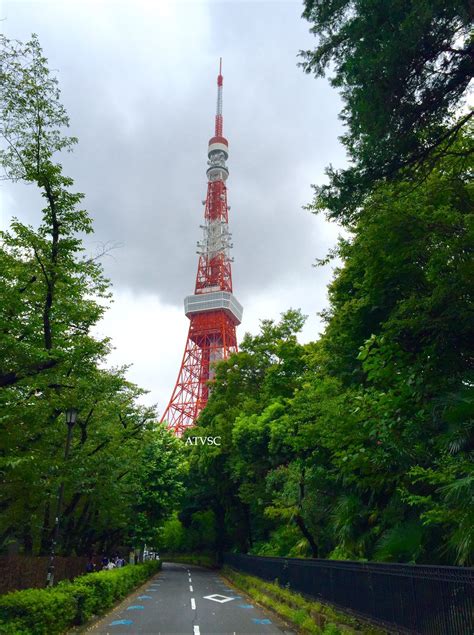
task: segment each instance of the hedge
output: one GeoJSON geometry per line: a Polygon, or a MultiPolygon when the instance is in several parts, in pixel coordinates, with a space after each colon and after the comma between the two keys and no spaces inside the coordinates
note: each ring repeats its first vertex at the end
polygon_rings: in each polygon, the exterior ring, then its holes
{"type": "Polygon", "coordinates": [[[0,633],[11,635],[60,635],[73,626],[83,624],[90,620],[93,616],[102,614],[161,568],[161,561],[150,561],[139,565],[128,565],[121,568],[83,575],[71,581],[63,581],[54,587],[45,589],[29,589],[12,592],[0,597],[0,633]]]}

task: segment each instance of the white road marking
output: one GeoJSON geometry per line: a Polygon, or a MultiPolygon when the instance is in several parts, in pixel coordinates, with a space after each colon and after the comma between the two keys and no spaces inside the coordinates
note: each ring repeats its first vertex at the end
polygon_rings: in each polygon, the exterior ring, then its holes
{"type": "Polygon", "coordinates": [[[204,596],[204,599],[207,599],[216,602],[221,603],[225,603],[231,601],[235,599],[235,597],[228,597],[221,594],[212,594],[214,595],[204,596]]]}
{"type": "MultiPolygon", "coordinates": [[[[200,630],[198,625],[194,625],[193,630],[194,628],[194,635],[200,635],[200,630]]],[[[235,633],[233,634],[235,635],[235,633]]]]}
{"type": "Polygon", "coordinates": [[[191,598],[191,606],[192,610],[195,610],[196,608],[195,599],[193,598],[191,598]]]}
{"type": "Polygon", "coordinates": [[[191,584],[189,588],[191,593],[192,591],[193,593],[193,587],[191,584]]]}

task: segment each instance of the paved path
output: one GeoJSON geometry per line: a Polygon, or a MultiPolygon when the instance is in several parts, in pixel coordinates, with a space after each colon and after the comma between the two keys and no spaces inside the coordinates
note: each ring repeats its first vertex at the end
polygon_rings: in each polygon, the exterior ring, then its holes
{"type": "Polygon", "coordinates": [[[89,630],[94,634],[127,634],[166,635],[170,634],[197,635],[217,634],[223,635],[292,633],[280,624],[275,622],[275,617],[267,614],[261,609],[255,606],[249,598],[233,590],[217,572],[189,565],[164,563],[162,571],[137,592],[133,593],[114,610],[89,630]]]}

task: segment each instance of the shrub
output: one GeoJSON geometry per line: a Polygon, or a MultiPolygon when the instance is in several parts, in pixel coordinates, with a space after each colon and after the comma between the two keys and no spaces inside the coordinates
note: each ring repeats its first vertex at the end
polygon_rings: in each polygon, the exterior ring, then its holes
{"type": "Polygon", "coordinates": [[[32,633],[40,635],[63,633],[76,617],[77,605],[73,596],[60,589],[54,588],[52,589],[30,589],[9,593],[0,599],[0,632],[10,632],[3,629],[3,625],[8,626],[11,633],[32,633]],[[14,626],[14,631],[10,629],[14,626]]]}
{"type": "Polygon", "coordinates": [[[70,585],[69,592],[75,599],[76,603],[76,614],[74,620],[75,625],[83,624],[90,620],[93,616],[101,613],[107,607],[101,604],[99,596],[97,594],[94,586],[86,583],[83,583],[81,579],[79,579],[70,585]]]}
{"type": "Polygon", "coordinates": [[[125,596],[161,568],[161,562],[151,561],[144,564],[84,575],[70,582],[64,581],[50,589],[30,589],[9,593],[0,598],[0,633],[7,635],[58,635],[65,632],[70,626],[83,624],[94,616],[103,613],[118,600],[125,596]]]}

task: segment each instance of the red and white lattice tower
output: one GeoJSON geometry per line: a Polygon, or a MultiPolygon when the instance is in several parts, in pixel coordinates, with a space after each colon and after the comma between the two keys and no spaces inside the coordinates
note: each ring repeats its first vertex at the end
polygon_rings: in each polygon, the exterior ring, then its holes
{"type": "Polygon", "coordinates": [[[204,213],[203,238],[198,244],[199,259],[194,294],[185,298],[184,303],[185,313],[190,321],[189,331],[179,374],[168,406],[161,419],[179,436],[190,426],[194,424],[199,414],[206,404],[209,396],[209,382],[212,378],[214,364],[237,350],[236,327],[241,321],[243,309],[232,293],[232,282],[230,250],[232,246],[228,225],[228,211],[226,182],[229,173],[226,163],[228,156],[228,141],[223,135],[222,96],[223,87],[222,64],[221,60],[217,82],[217,110],[215,120],[215,133],[208,144],[207,194],[204,213]]]}

